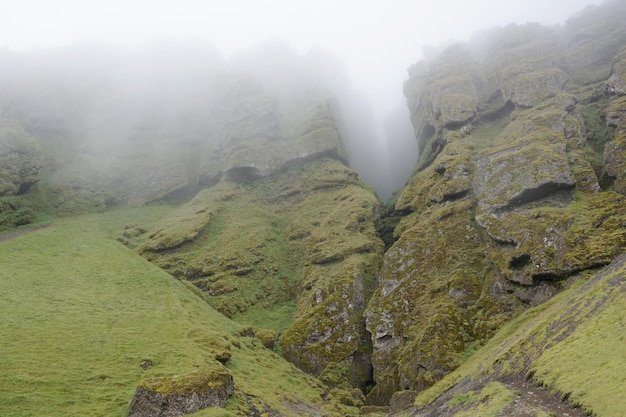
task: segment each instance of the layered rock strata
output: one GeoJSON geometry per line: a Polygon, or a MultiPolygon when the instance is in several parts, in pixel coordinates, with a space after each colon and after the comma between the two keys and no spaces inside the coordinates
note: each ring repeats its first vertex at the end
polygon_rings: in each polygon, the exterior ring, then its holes
{"type": "Polygon", "coordinates": [[[623,182],[624,96],[623,47],[626,35],[620,16],[626,15],[623,5],[613,2],[602,8],[592,8],[567,22],[564,28],[547,28],[533,24],[503,28],[465,45],[451,46],[434,59],[411,66],[405,92],[421,153],[417,172],[399,196],[394,208],[402,217],[395,231],[395,242],[386,254],[379,278],[380,284],[366,311],[366,322],[374,343],[373,362],[376,385],[368,397],[370,404],[386,404],[395,390],[423,390],[458,366],[464,355],[491,336],[502,324],[526,306],[542,303],[560,290],[564,282],[575,273],[607,264],[626,248],[626,211],[623,182]]]}

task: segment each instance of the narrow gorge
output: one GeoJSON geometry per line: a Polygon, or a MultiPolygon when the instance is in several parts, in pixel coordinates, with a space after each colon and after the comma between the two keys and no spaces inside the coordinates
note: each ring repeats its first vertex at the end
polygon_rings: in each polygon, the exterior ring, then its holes
{"type": "Polygon", "coordinates": [[[196,45],[193,51],[177,43],[156,50],[83,50],[79,46],[32,52],[0,51],[0,293],[5,294],[0,349],[8,352],[0,370],[0,400],[9,415],[41,415],[45,403],[59,404],[49,415],[92,415],[165,416],[190,414],[200,416],[584,416],[611,417],[625,414],[626,260],[626,3],[616,0],[582,10],[562,26],[510,25],[479,33],[469,41],[444,47],[410,67],[403,87],[418,148],[412,177],[386,203],[352,166],[354,155],[371,153],[350,128],[364,115],[341,107],[358,99],[349,87],[335,93],[328,66],[273,44],[287,57],[277,65],[263,64],[257,73],[225,61],[213,47],[196,45]],[[33,321],[33,335],[24,335],[18,316],[33,321]],[[86,322],[63,333],[60,323],[86,322]],[[42,357],[41,373],[29,370],[42,357]]]}

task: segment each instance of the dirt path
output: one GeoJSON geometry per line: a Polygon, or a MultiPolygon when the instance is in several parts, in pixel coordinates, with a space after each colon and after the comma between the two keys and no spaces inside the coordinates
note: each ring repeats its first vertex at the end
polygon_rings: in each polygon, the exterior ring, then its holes
{"type": "Polygon", "coordinates": [[[522,378],[516,378],[515,380],[504,382],[503,385],[516,394],[510,404],[498,414],[498,416],[517,417],[536,417],[536,409],[540,409],[550,416],[561,417],[585,417],[586,415],[581,408],[572,408],[570,404],[566,401],[562,401],[556,396],[550,394],[544,387],[538,386],[531,382],[522,378]]]}
{"type": "MultiPolygon", "coordinates": [[[[568,401],[563,401],[557,396],[552,395],[547,389],[521,377],[512,377],[498,381],[513,395],[508,404],[497,413],[495,417],[536,417],[541,410],[544,415],[552,417],[589,417],[579,408],[572,408],[568,401]]],[[[420,417],[451,417],[462,411],[471,412],[479,403],[469,406],[461,404],[454,406],[450,406],[450,399],[462,392],[480,392],[490,380],[484,380],[480,382],[468,379],[460,384],[464,387],[458,391],[458,385],[433,403],[427,406],[398,411],[388,415],[395,417],[405,416],[420,417]]]]}
{"type": "Polygon", "coordinates": [[[25,234],[30,233],[47,227],[51,224],[47,223],[48,224],[43,224],[27,228],[12,232],[0,233],[0,243],[3,242],[12,240],[16,238],[25,234]]]}

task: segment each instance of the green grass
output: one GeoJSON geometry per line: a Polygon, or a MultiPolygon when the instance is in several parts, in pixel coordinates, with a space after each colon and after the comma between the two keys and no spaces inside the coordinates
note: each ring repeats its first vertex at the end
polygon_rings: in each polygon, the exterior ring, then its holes
{"type": "Polygon", "coordinates": [[[621,400],[626,392],[626,352],[624,348],[626,336],[626,265],[618,264],[586,280],[582,279],[544,304],[528,310],[502,327],[492,339],[457,369],[429,389],[421,393],[416,400],[417,405],[429,404],[446,391],[467,378],[475,379],[497,377],[510,375],[533,376],[535,381],[544,385],[555,395],[568,396],[570,401],[598,417],[620,415],[626,415],[626,404],[621,400]]]}
{"type": "Polygon", "coordinates": [[[471,402],[478,402],[476,406],[472,406],[469,410],[464,410],[456,414],[455,417],[472,417],[476,416],[487,417],[495,417],[509,404],[513,396],[509,390],[501,384],[497,382],[492,382],[485,386],[477,397],[472,397],[473,401],[471,402]]]}
{"type": "MultiPolygon", "coordinates": [[[[535,378],[553,391],[569,394],[569,399],[572,403],[582,405],[586,412],[593,412],[598,416],[626,415],[626,403],[622,400],[626,394],[626,297],[624,297],[622,284],[622,292],[617,300],[613,299],[608,306],[592,318],[581,323],[572,335],[560,343],[545,351],[532,366],[531,370],[535,372],[535,378]]],[[[611,298],[617,294],[609,294],[603,295],[611,298]]]]}
{"type": "Polygon", "coordinates": [[[121,416],[127,414],[128,405],[137,385],[145,378],[180,375],[202,368],[216,366],[215,354],[219,349],[229,348],[233,356],[226,366],[234,376],[236,393],[229,402],[226,410],[205,410],[197,415],[245,415],[246,406],[241,393],[251,396],[262,410],[264,404],[288,414],[298,415],[285,409],[285,402],[321,404],[322,386],[264,347],[257,339],[237,336],[241,326],[219,314],[182,284],[114,239],[125,224],[140,220],[150,222],[170,212],[170,207],[150,207],[138,210],[116,212],[55,221],[48,227],[0,244],[0,409],[2,415],[19,416],[121,416]],[[152,360],[153,367],[144,371],[139,364],[145,359],[152,360]]]}
{"type": "Polygon", "coordinates": [[[449,403],[451,406],[455,406],[461,404],[466,405],[470,405],[474,403],[478,400],[479,396],[474,391],[471,391],[464,393],[456,396],[451,399],[449,403]]]}

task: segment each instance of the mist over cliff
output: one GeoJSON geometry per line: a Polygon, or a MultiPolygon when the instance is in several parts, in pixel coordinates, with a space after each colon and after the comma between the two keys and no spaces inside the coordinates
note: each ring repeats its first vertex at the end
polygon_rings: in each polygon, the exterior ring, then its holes
{"type": "MultiPolygon", "coordinates": [[[[205,140],[210,136],[212,108],[219,106],[213,93],[218,73],[223,72],[248,75],[260,83],[263,89],[279,101],[279,112],[288,113],[313,97],[324,95],[335,101],[342,138],[349,151],[349,163],[359,171],[365,181],[376,187],[381,198],[385,199],[405,182],[411,169],[391,169],[390,152],[400,140],[409,149],[415,142],[408,129],[395,131],[389,141],[395,141],[393,148],[383,142],[370,103],[354,89],[341,60],[318,48],[302,55],[283,41],[270,41],[236,52],[226,61],[211,43],[200,41],[177,41],[164,39],[133,47],[100,43],[83,43],[49,50],[15,51],[4,50],[1,57],[3,68],[1,81],[5,92],[4,117],[22,118],[29,128],[44,130],[65,129],[67,142],[74,136],[73,144],[96,159],[93,169],[106,169],[114,159],[125,158],[124,152],[137,152],[138,148],[131,149],[141,137],[146,151],[166,155],[168,146],[205,140]]],[[[397,125],[409,126],[408,118],[396,119],[397,125]]],[[[80,176],[91,175],[87,166],[80,176]]]]}
{"type": "MultiPolygon", "coordinates": [[[[398,77],[392,49],[383,36],[357,39],[360,20],[344,24],[336,43],[372,53],[366,61],[327,47],[306,47],[274,38],[226,51],[204,37],[179,39],[168,36],[135,43],[87,41],[44,49],[0,50],[0,347],[0,411],[8,415],[175,415],[370,416],[457,417],[475,415],[606,417],[626,414],[624,345],[626,314],[626,2],[615,0],[582,9],[560,25],[520,22],[484,30],[462,42],[450,39],[410,56],[412,64],[398,77]]],[[[381,22],[371,28],[409,36],[402,25],[384,25],[415,20],[413,3],[399,2],[388,17],[363,5],[364,16],[381,22]]],[[[453,3],[469,21],[475,13],[502,14],[503,2],[482,10],[479,3],[453,3]]],[[[261,5],[252,2],[235,27],[269,19],[261,5]]],[[[305,9],[328,24],[342,14],[319,14],[327,5],[324,0],[305,9]]],[[[444,1],[418,16],[431,31],[444,1]]],[[[565,11],[557,2],[544,5],[546,18],[565,11]]],[[[505,5],[525,16],[523,4],[513,1],[505,5]]],[[[460,17],[437,21],[446,30],[460,17]]],[[[282,11],[300,12],[289,2],[282,11]]]]}

